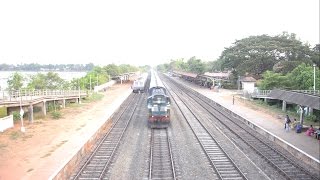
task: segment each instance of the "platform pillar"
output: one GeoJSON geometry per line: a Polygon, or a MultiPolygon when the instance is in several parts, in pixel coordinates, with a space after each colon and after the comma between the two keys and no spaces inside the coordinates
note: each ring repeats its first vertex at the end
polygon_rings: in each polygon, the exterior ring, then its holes
{"type": "Polygon", "coordinates": [[[286,111],[286,103],[287,105],[286,101],[283,101],[282,104],[282,111],[286,111]]]}
{"type": "Polygon", "coordinates": [[[300,124],[303,125],[304,117],[304,109],[305,107],[304,106],[300,106],[301,110],[300,108],[300,124]]]}
{"type": "Polygon", "coordinates": [[[308,107],[308,115],[312,115],[313,113],[313,108],[308,107]]]}
{"type": "Polygon", "coordinates": [[[29,122],[33,123],[33,107],[32,103],[30,103],[28,111],[29,111],[29,122]]]}
{"type": "Polygon", "coordinates": [[[46,116],[46,100],[43,100],[43,106],[42,107],[43,115],[46,116]]]}
{"type": "Polygon", "coordinates": [[[62,107],[65,108],[66,106],[65,107],[66,103],[66,100],[64,98],[62,101],[62,107]]]}

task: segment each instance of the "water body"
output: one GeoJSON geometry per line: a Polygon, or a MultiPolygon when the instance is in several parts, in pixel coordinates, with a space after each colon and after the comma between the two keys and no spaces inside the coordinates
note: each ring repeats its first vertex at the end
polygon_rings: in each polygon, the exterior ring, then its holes
{"type": "MultiPolygon", "coordinates": [[[[31,71],[0,71],[0,90],[4,90],[6,89],[8,85],[7,84],[8,78],[16,72],[20,73],[27,81],[24,82],[24,86],[26,86],[29,80],[29,77],[32,75],[36,75],[34,74],[41,73],[46,74],[49,72],[45,71],[37,71],[39,72],[31,71]]],[[[56,73],[63,79],[69,81],[73,79],[74,78],[80,78],[85,76],[87,72],[54,72],[56,73]]]]}

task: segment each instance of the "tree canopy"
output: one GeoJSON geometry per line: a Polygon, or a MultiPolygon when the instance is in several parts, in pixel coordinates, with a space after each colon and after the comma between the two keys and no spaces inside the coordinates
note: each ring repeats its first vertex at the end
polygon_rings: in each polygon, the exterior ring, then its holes
{"type": "Polygon", "coordinates": [[[314,79],[316,76],[316,89],[320,89],[320,72],[318,68],[314,69],[313,66],[308,65],[304,63],[302,63],[290,72],[285,75],[284,75],[270,71],[266,71],[262,76],[263,77],[259,84],[260,89],[272,89],[277,88],[293,90],[313,90],[314,83],[314,79]],[[314,71],[316,75],[314,76],[314,71]]]}
{"type": "Polygon", "coordinates": [[[219,66],[221,67],[214,67],[214,69],[236,69],[239,73],[243,75],[248,73],[258,78],[260,78],[263,73],[268,70],[274,70],[277,72],[284,74],[289,72],[295,68],[299,64],[303,63],[312,64],[312,57],[314,53],[307,44],[303,44],[301,41],[297,40],[295,34],[289,34],[285,32],[283,34],[275,36],[264,35],[256,36],[251,36],[237,41],[233,43],[233,45],[225,49],[222,53],[220,57],[215,65],[219,66]]]}
{"type": "Polygon", "coordinates": [[[16,72],[11,76],[10,76],[8,80],[7,79],[8,89],[11,90],[20,90],[18,89],[22,88],[24,80],[24,78],[20,73],[16,72]]]}

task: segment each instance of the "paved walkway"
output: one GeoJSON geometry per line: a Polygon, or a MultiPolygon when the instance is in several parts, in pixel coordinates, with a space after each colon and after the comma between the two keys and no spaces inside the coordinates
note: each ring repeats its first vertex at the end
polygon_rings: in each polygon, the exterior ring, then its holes
{"type": "Polygon", "coordinates": [[[232,104],[232,98],[230,98],[230,101],[226,101],[222,96],[231,96],[232,91],[224,90],[220,90],[220,92],[215,92],[207,88],[202,87],[202,88],[194,84],[180,79],[175,79],[182,82],[200,93],[213,100],[220,104],[226,108],[241,116],[251,122],[277,136],[283,140],[299,149],[307,154],[312,157],[318,160],[320,159],[320,142],[313,137],[306,136],[304,132],[299,134],[292,130],[288,131],[288,132],[284,130],[284,120],[280,120],[266,113],[258,112],[248,107],[242,106],[237,105],[237,101],[240,99],[235,98],[235,105],[232,104]]]}

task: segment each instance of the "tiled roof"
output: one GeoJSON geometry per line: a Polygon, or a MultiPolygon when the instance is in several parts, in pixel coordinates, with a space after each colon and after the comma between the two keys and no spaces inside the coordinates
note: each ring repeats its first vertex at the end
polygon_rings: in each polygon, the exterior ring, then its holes
{"type": "Polygon", "coordinates": [[[252,77],[245,77],[240,80],[243,82],[257,82],[255,81],[257,80],[252,77]]]}

